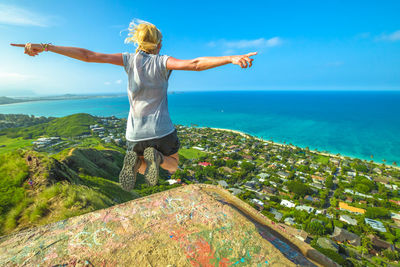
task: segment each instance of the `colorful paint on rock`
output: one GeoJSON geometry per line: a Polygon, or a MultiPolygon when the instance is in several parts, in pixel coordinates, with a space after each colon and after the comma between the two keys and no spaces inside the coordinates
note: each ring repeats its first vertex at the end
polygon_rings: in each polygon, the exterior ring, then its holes
{"type": "Polygon", "coordinates": [[[77,265],[112,266],[128,266],[132,264],[140,266],[228,266],[316,266],[300,253],[268,231],[268,227],[256,224],[232,206],[224,203],[223,197],[214,191],[210,193],[199,185],[188,185],[118,205],[47,225],[23,231],[0,238],[0,266],[19,266],[23,265],[36,266],[73,266],[77,265]]]}

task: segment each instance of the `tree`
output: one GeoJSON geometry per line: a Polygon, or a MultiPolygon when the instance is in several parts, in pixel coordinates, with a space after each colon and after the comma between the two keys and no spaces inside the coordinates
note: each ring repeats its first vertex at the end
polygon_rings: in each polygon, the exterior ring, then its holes
{"type": "Polygon", "coordinates": [[[228,160],[227,159],[226,164],[229,168],[236,167],[237,165],[237,161],[233,160],[228,160]]]}
{"type": "Polygon", "coordinates": [[[287,186],[290,191],[294,193],[299,197],[303,197],[308,194],[312,194],[313,192],[308,186],[299,181],[291,181],[287,183],[287,186]]]}
{"type": "Polygon", "coordinates": [[[391,261],[396,261],[400,259],[400,255],[398,251],[392,251],[388,249],[384,250],[382,254],[391,261]]]}
{"type": "Polygon", "coordinates": [[[232,159],[237,160],[241,160],[243,158],[240,154],[236,153],[232,153],[231,156],[232,159]]]}
{"type": "Polygon", "coordinates": [[[248,162],[242,162],[240,167],[247,173],[248,173],[252,171],[256,168],[255,167],[252,163],[248,162]]]}
{"type": "Polygon", "coordinates": [[[325,186],[330,189],[333,189],[334,185],[333,180],[333,176],[331,175],[329,176],[328,176],[325,182],[325,186]]]}
{"type": "Polygon", "coordinates": [[[365,212],[365,217],[373,219],[376,218],[386,219],[390,218],[390,211],[385,208],[377,207],[368,207],[366,213],[365,212]]]}
{"type": "Polygon", "coordinates": [[[306,225],[305,229],[308,233],[316,235],[324,235],[325,233],[325,228],[320,222],[316,221],[313,221],[307,224],[306,225]]]}

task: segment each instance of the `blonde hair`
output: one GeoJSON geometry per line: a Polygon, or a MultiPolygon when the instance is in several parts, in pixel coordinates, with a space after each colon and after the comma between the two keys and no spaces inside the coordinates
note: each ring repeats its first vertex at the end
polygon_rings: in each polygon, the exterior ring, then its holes
{"type": "Polygon", "coordinates": [[[157,49],[157,47],[160,42],[162,38],[161,31],[154,25],[148,22],[137,19],[133,19],[128,28],[129,32],[128,36],[125,40],[125,44],[131,42],[137,47],[136,52],[140,50],[149,53],[154,53],[157,49]]]}

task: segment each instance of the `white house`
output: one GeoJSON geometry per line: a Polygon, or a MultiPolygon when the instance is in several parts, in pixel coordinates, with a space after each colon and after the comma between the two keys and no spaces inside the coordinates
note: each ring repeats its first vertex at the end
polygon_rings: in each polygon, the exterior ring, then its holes
{"type": "Polygon", "coordinates": [[[219,180],[218,183],[220,185],[224,188],[227,188],[229,186],[226,181],[222,180],[219,180]]]}
{"type": "Polygon", "coordinates": [[[382,222],[367,218],[365,218],[365,223],[369,225],[374,229],[381,232],[386,232],[386,228],[384,226],[382,222]]]}
{"type": "Polygon", "coordinates": [[[310,213],[314,211],[314,208],[310,206],[302,205],[301,206],[297,206],[296,209],[298,210],[302,210],[307,212],[310,213]]]}
{"type": "Polygon", "coordinates": [[[251,198],[251,202],[253,202],[255,204],[262,206],[264,205],[264,203],[258,199],[253,198],[252,200],[251,198]]]}
{"type": "Polygon", "coordinates": [[[340,216],[339,220],[347,223],[351,225],[357,225],[357,220],[347,215],[340,215],[340,216]]]}
{"type": "Polygon", "coordinates": [[[280,204],[280,205],[290,208],[294,208],[296,206],[295,203],[292,202],[287,200],[282,200],[280,204]]]}
{"type": "Polygon", "coordinates": [[[166,181],[171,185],[177,183],[177,180],[173,179],[170,179],[166,181]]]}
{"type": "Polygon", "coordinates": [[[243,190],[235,188],[229,188],[229,189],[232,193],[233,195],[237,195],[243,192],[243,190]]]}

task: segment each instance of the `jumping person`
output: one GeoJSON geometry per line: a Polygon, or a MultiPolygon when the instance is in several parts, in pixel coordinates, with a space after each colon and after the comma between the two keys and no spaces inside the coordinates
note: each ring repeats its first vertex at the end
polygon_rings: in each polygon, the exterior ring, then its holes
{"type": "Polygon", "coordinates": [[[253,59],[249,57],[256,55],[256,52],[243,55],[212,57],[201,57],[189,60],[181,60],[165,55],[159,55],[162,44],[162,34],[154,25],[148,22],[135,20],[130,23],[128,38],[124,42],[132,42],[137,46],[136,53],[123,53],[107,54],[94,52],[83,48],[58,46],[49,43],[43,44],[11,44],[12,46],[25,47],[25,53],[31,56],[35,56],[44,51],[49,51],[80,60],[85,62],[106,63],[123,66],[128,76],[128,95],[130,106],[126,132],[127,148],[124,164],[119,177],[122,188],[129,191],[134,188],[137,172],[145,175],[147,185],[157,185],[160,166],[172,174],[177,170],[179,161],[178,152],[180,145],[176,130],[169,116],[167,98],[168,80],[172,70],[182,70],[201,71],[232,63],[244,68],[251,67],[253,59]]]}

